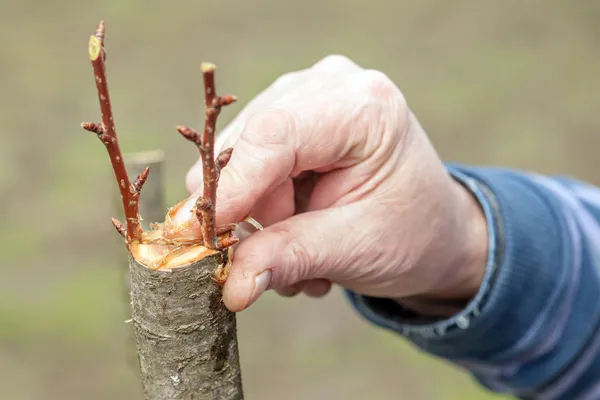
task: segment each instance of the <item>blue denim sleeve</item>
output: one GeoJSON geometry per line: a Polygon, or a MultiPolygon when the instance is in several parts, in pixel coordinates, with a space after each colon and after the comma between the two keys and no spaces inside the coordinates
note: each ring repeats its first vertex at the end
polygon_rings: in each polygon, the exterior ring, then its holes
{"type": "Polygon", "coordinates": [[[361,315],[374,324],[402,335],[423,351],[445,359],[471,372],[480,383],[491,390],[523,399],[600,399],[600,189],[579,181],[564,177],[548,177],[530,173],[499,168],[472,167],[447,164],[448,172],[476,196],[486,215],[490,241],[488,259],[484,279],[479,291],[462,311],[447,320],[429,320],[413,313],[391,300],[369,297],[346,291],[350,302],[361,315]]]}

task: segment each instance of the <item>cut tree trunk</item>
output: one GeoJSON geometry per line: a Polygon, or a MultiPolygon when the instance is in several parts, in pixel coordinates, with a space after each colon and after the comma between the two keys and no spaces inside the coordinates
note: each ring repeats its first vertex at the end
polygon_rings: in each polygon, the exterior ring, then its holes
{"type": "Polygon", "coordinates": [[[237,339],[235,314],[226,309],[221,300],[221,289],[213,280],[213,273],[223,261],[222,257],[227,252],[218,252],[196,262],[171,269],[152,270],[142,265],[130,255],[132,322],[136,340],[145,398],[151,400],[183,399],[190,400],[239,400],[243,398],[237,339]]]}
{"type": "Polygon", "coordinates": [[[214,79],[215,67],[212,63],[202,63],[205,101],[205,124],[202,135],[188,127],[178,126],[177,130],[187,139],[196,144],[203,162],[204,194],[195,200],[193,212],[200,225],[201,235],[190,235],[191,221],[173,221],[181,207],[188,204],[188,198],[169,210],[163,223],[148,227],[143,226],[140,214],[152,215],[145,205],[156,209],[155,193],[163,193],[159,175],[153,191],[149,180],[150,168],[146,167],[132,180],[120,149],[106,77],[105,24],[102,20],[89,40],[88,53],[93,69],[102,118],[101,123],[82,122],[82,129],[95,133],[106,148],[119,190],[125,224],[116,218],[112,219],[113,226],[124,239],[129,255],[129,281],[133,331],[135,337],[143,388],[146,400],[168,400],[172,399],[193,400],[239,400],[243,398],[237,339],[235,314],[229,311],[222,302],[221,286],[227,278],[233,246],[239,239],[233,235],[234,224],[217,227],[215,223],[216,192],[220,171],[225,168],[232,154],[232,149],[226,149],[215,158],[214,145],[217,118],[222,108],[236,100],[235,96],[217,96],[214,79]],[[140,193],[145,184],[145,203],[140,203],[140,193]]]}

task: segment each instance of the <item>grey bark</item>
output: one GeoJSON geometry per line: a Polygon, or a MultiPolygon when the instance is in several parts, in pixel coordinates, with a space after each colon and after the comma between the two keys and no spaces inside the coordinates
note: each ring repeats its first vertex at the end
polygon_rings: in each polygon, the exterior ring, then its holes
{"type": "Polygon", "coordinates": [[[130,256],[132,323],[134,330],[145,398],[149,400],[183,399],[188,400],[239,400],[243,398],[237,339],[235,314],[229,311],[221,301],[221,289],[212,279],[213,273],[222,261],[222,254],[215,254],[188,265],[168,270],[153,271],[140,264],[130,256]]]}

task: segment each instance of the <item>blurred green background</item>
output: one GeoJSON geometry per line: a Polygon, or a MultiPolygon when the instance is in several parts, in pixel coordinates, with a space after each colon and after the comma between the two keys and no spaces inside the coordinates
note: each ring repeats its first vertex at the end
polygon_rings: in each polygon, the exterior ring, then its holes
{"type": "MultiPolygon", "coordinates": [[[[600,91],[600,1],[444,1],[372,0],[238,1],[2,0],[0,4],[0,393],[2,399],[140,399],[140,388],[128,355],[121,267],[125,251],[111,225],[113,182],[106,151],[96,138],[80,129],[79,122],[100,118],[92,73],[87,54],[87,41],[100,18],[107,21],[108,72],[117,127],[124,152],[162,148],[166,153],[167,202],[173,204],[186,196],[183,176],[196,159],[197,151],[175,132],[175,124],[201,125],[201,61],[217,63],[219,92],[239,95],[240,102],[222,113],[221,127],[250,99],[284,72],[305,68],[330,53],[344,53],[363,66],[383,70],[398,84],[445,160],[469,163],[503,165],[549,173],[565,173],[600,184],[594,158],[598,143],[600,91]]],[[[443,362],[421,354],[395,335],[370,326],[353,312],[337,290],[323,300],[283,299],[269,293],[249,310],[239,314],[239,333],[245,390],[248,399],[498,399],[474,384],[469,376],[443,362]]]]}

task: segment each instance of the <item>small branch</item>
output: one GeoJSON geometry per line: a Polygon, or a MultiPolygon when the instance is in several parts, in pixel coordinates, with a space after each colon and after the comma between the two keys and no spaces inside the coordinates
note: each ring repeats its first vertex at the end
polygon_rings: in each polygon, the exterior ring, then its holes
{"type": "Polygon", "coordinates": [[[217,230],[215,224],[215,211],[217,186],[220,172],[230,160],[233,149],[227,149],[219,154],[216,161],[214,155],[214,141],[217,119],[222,106],[229,105],[238,99],[234,96],[217,96],[214,77],[215,65],[210,63],[203,63],[201,69],[203,74],[205,103],[205,114],[204,129],[201,135],[192,128],[178,125],[177,129],[182,136],[196,144],[199,150],[203,167],[203,194],[196,203],[196,214],[201,226],[203,242],[205,247],[217,250],[223,243],[217,243],[217,230]]]}
{"type": "Polygon", "coordinates": [[[214,223],[214,206],[216,202],[217,178],[217,171],[215,166],[214,153],[214,139],[217,119],[220,109],[217,101],[213,101],[217,98],[214,77],[215,65],[208,63],[203,63],[201,69],[203,74],[205,101],[205,113],[204,130],[199,148],[203,164],[203,179],[204,185],[203,196],[206,200],[207,209],[202,213],[202,223],[204,242],[205,246],[211,248],[215,248],[216,229],[214,223]]]}
{"type": "Polygon", "coordinates": [[[93,68],[97,91],[102,117],[102,124],[86,122],[81,125],[84,129],[96,133],[101,141],[105,144],[119,188],[123,205],[126,222],[126,241],[129,246],[134,240],[141,241],[142,231],[138,214],[138,202],[141,188],[149,172],[145,171],[132,185],[129,179],[118,142],[107,82],[105,61],[106,57],[104,46],[105,26],[102,20],[96,29],[95,34],[90,37],[88,51],[93,68]]]}

